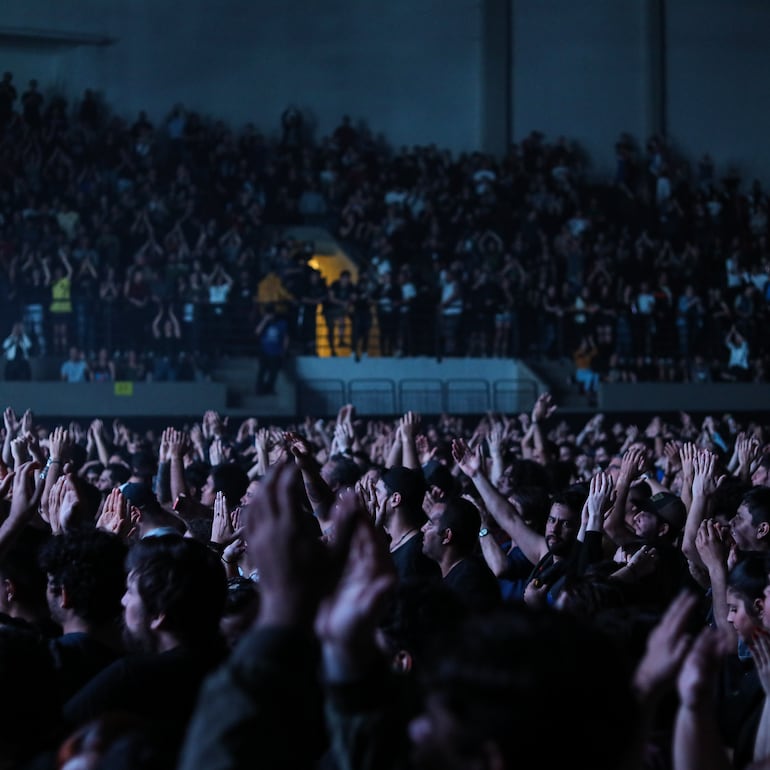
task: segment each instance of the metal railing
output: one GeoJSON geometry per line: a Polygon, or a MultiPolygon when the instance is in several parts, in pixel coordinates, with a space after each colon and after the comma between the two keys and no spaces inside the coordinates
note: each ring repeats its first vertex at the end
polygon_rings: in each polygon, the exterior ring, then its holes
{"type": "Polygon", "coordinates": [[[398,381],[386,378],[360,378],[347,381],[340,379],[311,379],[297,382],[297,412],[302,415],[311,414],[325,417],[334,416],[345,403],[353,403],[360,415],[392,415],[412,411],[427,415],[447,412],[457,414],[482,414],[487,412],[516,413],[530,410],[538,396],[538,382],[529,378],[490,380],[479,378],[451,378],[444,380],[432,378],[408,378],[398,381]]]}

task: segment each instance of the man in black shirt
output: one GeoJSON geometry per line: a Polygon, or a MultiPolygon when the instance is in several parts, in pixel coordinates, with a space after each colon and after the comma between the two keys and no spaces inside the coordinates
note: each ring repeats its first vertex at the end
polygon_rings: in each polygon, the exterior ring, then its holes
{"type": "Polygon", "coordinates": [[[425,520],[422,504],[426,489],[426,483],[422,470],[397,466],[387,469],[375,486],[378,507],[382,512],[382,525],[390,537],[390,552],[400,580],[415,577],[439,578],[440,574],[436,564],[424,555],[421,527],[425,520]]]}
{"type": "Polygon", "coordinates": [[[475,505],[462,497],[454,497],[433,505],[426,524],[422,527],[424,553],[439,565],[444,583],[459,595],[468,608],[484,611],[493,609],[500,604],[501,598],[498,582],[484,561],[475,555],[480,525],[480,515],[475,505]]]}

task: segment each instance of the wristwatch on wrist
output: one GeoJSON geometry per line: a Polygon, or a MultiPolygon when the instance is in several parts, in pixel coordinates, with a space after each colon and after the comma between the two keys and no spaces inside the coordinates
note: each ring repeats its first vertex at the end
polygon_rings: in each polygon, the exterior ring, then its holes
{"type": "Polygon", "coordinates": [[[489,531],[487,527],[484,527],[480,529],[479,534],[479,538],[483,538],[489,534],[489,531]]]}

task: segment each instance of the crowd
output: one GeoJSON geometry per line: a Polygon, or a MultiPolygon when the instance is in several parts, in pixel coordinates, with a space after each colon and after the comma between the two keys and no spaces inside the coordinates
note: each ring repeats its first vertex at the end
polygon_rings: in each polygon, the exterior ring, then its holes
{"type": "Polygon", "coordinates": [[[529,414],[489,414],[473,423],[447,413],[429,422],[409,411],[396,421],[362,420],[349,403],[334,418],[273,427],[249,418],[237,426],[215,411],[190,424],[141,433],[121,421],[42,425],[31,412],[3,411],[0,501],[0,767],[67,770],[282,767],[298,770],[441,768],[504,770],[536,758],[539,767],[718,769],[766,768],[770,759],[770,451],[769,426],[730,415],[655,417],[642,426],[613,423],[601,413],[574,427],[561,420],[550,394],[543,393],[529,414]]]}
{"type": "MultiPolygon", "coordinates": [[[[143,112],[131,121],[113,112],[101,96],[89,90],[72,102],[31,82],[25,89],[7,72],[0,81],[0,330],[22,323],[30,345],[6,350],[6,362],[49,354],[65,358],[73,345],[90,361],[102,351],[119,366],[131,357],[149,374],[159,355],[163,372],[192,368],[206,371],[221,353],[256,351],[255,333],[265,302],[275,302],[286,321],[290,352],[317,353],[316,309],[321,305],[329,330],[328,353],[350,345],[357,359],[369,352],[375,327],[381,355],[574,357],[598,379],[628,381],[657,379],[694,382],[714,380],[767,381],[767,348],[762,330],[769,286],[768,199],[759,181],[744,186],[735,174],[718,175],[708,155],[692,171],[659,136],[639,147],[626,135],[616,142],[616,175],[601,184],[590,178],[580,150],[564,138],[551,142],[537,132],[512,145],[502,159],[478,152],[455,155],[434,146],[393,148],[347,116],[328,137],[311,137],[298,108],[287,108],[275,138],[250,124],[239,130],[178,105],[156,123],[143,112]],[[357,261],[358,275],[328,282],[308,264],[314,245],[286,237],[284,227],[305,223],[325,226],[357,261]]],[[[27,372],[20,361],[7,368],[11,377],[27,372]]]]}

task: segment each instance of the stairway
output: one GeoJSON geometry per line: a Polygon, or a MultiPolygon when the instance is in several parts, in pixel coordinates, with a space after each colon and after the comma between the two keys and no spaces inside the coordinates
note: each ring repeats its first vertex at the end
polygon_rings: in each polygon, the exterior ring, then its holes
{"type": "Polygon", "coordinates": [[[574,380],[575,365],[569,358],[558,359],[536,358],[526,359],[526,364],[539,378],[543,380],[561,412],[585,412],[596,411],[597,407],[589,403],[587,396],[581,392],[574,380]]]}
{"type": "Polygon", "coordinates": [[[257,395],[255,391],[258,363],[256,357],[227,357],[219,361],[213,374],[213,380],[227,384],[227,404],[228,414],[235,417],[250,417],[268,415],[282,416],[294,414],[296,406],[296,386],[292,374],[282,370],[278,375],[275,395],[257,395]]]}

